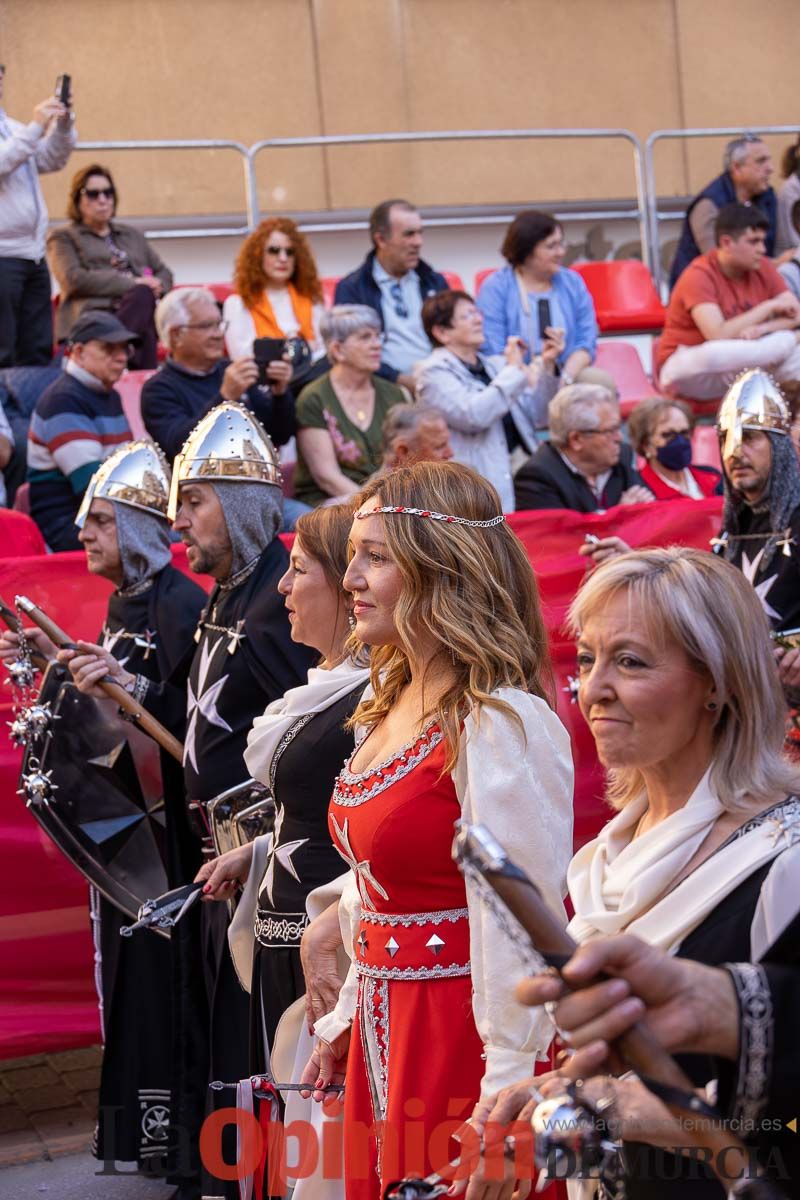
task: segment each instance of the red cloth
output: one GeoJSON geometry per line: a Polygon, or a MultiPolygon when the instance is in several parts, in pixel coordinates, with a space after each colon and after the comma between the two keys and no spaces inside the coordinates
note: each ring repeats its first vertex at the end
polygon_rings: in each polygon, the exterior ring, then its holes
{"type": "Polygon", "coordinates": [[[728,278],[719,267],[718,252],[714,249],[694,259],[680,276],[672,292],[667,310],[666,320],[656,353],[658,371],[678,347],[700,345],[706,340],[693,320],[692,308],[704,303],[713,303],[719,306],[726,321],[744,313],[764,301],[787,291],[787,285],[771,261],[765,258],[757,269],[735,279],[728,278]]]}
{"type": "MultiPolygon", "coordinates": [[[[0,1059],[89,1044],[99,1039],[85,883],[41,831],[16,792],[20,755],[0,733],[0,821],[4,830],[0,848],[0,1059]]],[[[513,515],[508,522],[520,537],[536,571],[555,671],[555,695],[558,712],[572,739],[575,768],[575,847],[593,837],[609,815],[603,801],[603,778],[590,733],[566,689],[568,675],[575,675],[575,647],[562,630],[566,611],[586,572],[586,561],[577,554],[587,531],[601,537],[616,534],[633,545],[685,544],[705,548],[720,527],[721,497],[706,500],[618,507],[599,514],[583,515],[569,510],[528,512],[513,515]]],[[[32,554],[36,528],[18,514],[5,512],[0,527],[20,536],[11,557],[0,558],[0,594],[11,604],[16,593],[28,594],[74,637],[96,638],[105,615],[110,584],[87,574],[82,553],[32,554]]],[[[11,691],[0,686],[0,731],[11,718],[11,691]]],[[[183,547],[173,548],[175,565],[187,570],[183,547]]],[[[201,576],[199,581],[208,589],[211,581],[201,576]]]]}
{"type": "MultiPolygon", "coordinates": [[[[648,462],[640,469],[639,473],[644,485],[650,489],[658,501],[666,501],[679,500],[688,498],[668,484],[657,473],[648,462]]],[[[714,470],[699,470],[690,464],[689,471],[706,498],[713,495],[721,477],[720,473],[714,470]]]]}

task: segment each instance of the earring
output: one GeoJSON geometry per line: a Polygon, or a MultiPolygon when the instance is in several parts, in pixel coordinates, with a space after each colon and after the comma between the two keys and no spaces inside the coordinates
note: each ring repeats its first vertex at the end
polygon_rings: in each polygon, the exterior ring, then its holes
{"type": "Polygon", "coordinates": [[[706,701],[705,707],[708,711],[713,712],[717,710],[718,706],[717,702],[713,700],[706,701]]]}
{"type": "Polygon", "coordinates": [[[348,624],[351,631],[354,631],[356,627],[356,620],[352,611],[348,613],[348,624]]]}

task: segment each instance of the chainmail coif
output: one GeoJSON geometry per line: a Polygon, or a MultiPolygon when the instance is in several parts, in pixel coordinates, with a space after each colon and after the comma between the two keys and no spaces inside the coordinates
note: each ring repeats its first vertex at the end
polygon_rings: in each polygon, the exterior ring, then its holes
{"type": "Polygon", "coordinates": [[[770,514],[770,526],[773,534],[765,544],[761,564],[762,569],[768,565],[774,554],[777,544],[790,524],[791,515],[800,504],[800,462],[790,435],[766,431],[772,447],[772,464],[767,490],[755,505],[748,504],[740,492],[733,488],[727,475],[723,471],[724,487],[723,531],[728,533],[728,541],[725,547],[725,558],[733,558],[735,538],[741,532],[742,518],[748,510],[759,512],[768,510],[770,514]]]}

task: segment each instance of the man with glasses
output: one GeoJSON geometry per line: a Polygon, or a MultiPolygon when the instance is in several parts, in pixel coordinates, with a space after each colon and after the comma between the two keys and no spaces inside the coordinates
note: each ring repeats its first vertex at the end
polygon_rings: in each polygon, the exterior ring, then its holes
{"type": "Polygon", "coordinates": [[[369,228],[373,247],[362,265],[337,283],[335,305],[366,304],[378,313],[384,334],[382,362],[378,374],[414,392],[413,365],[429,356],[431,346],[422,326],[422,304],[427,297],[448,288],[447,280],[420,257],[423,241],[422,219],[416,208],[404,199],[394,199],[381,202],[370,215],[369,228]]]}
{"type": "Polygon", "coordinates": [[[45,239],[48,223],[48,216],[38,177],[40,172],[58,171],[64,167],[76,142],[73,112],[58,99],[51,97],[35,105],[31,122],[24,124],[8,117],[2,107],[5,67],[0,64],[0,368],[18,365],[42,366],[51,362],[53,342],[50,277],[45,257],[45,239]]]}
{"type": "Polygon", "coordinates": [[[635,468],[631,447],[623,443],[621,416],[618,404],[604,387],[590,384],[574,384],[563,388],[553,397],[548,407],[550,441],[542,444],[515,475],[516,510],[545,509],[570,509],[584,513],[599,511],[621,504],[631,504],[653,501],[653,495],[643,484],[635,468]]]}
{"type": "Polygon", "coordinates": [[[140,339],[110,313],[95,312],[82,315],[72,329],[69,352],[62,375],[43,392],[31,415],[28,450],[28,478],[30,482],[30,510],[51,550],[80,550],[75,522],[84,492],[101,463],[132,436],[119,394],[113,387],[127,368],[130,349],[140,339]]]}
{"type": "Polygon", "coordinates": [[[145,384],[142,391],[142,416],[148,432],[171,461],[180,451],[189,434],[203,416],[224,401],[239,401],[249,408],[264,427],[276,446],[284,444],[294,435],[294,403],[288,388],[292,373],[291,364],[281,361],[271,363],[266,369],[268,385],[258,386],[259,369],[252,355],[245,355],[231,362],[225,355],[225,324],[213,294],[202,286],[171,290],[158,304],[155,317],[159,339],[168,352],[168,359],[145,384]]]}

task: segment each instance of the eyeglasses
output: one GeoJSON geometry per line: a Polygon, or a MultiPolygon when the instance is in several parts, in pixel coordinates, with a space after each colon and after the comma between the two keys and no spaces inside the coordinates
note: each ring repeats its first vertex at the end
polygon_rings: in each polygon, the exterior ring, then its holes
{"type": "Polygon", "coordinates": [[[409,311],[403,298],[401,286],[399,282],[393,282],[390,287],[390,294],[396,315],[403,320],[409,318],[409,311]]]}
{"type": "Polygon", "coordinates": [[[621,422],[610,427],[586,430],[577,430],[582,436],[615,436],[620,434],[622,429],[621,422]]]}
{"type": "Polygon", "coordinates": [[[93,201],[103,198],[113,200],[116,194],[114,188],[105,188],[97,189],[81,188],[81,194],[93,201]]]}
{"type": "Polygon", "coordinates": [[[266,253],[276,258],[282,255],[286,256],[288,258],[295,258],[295,249],[291,247],[266,246],[266,253]]]}
{"type": "Polygon", "coordinates": [[[180,329],[188,329],[197,330],[203,332],[209,332],[219,330],[224,333],[228,327],[229,321],[218,319],[194,323],[189,323],[176,326],[180,329]]]}

